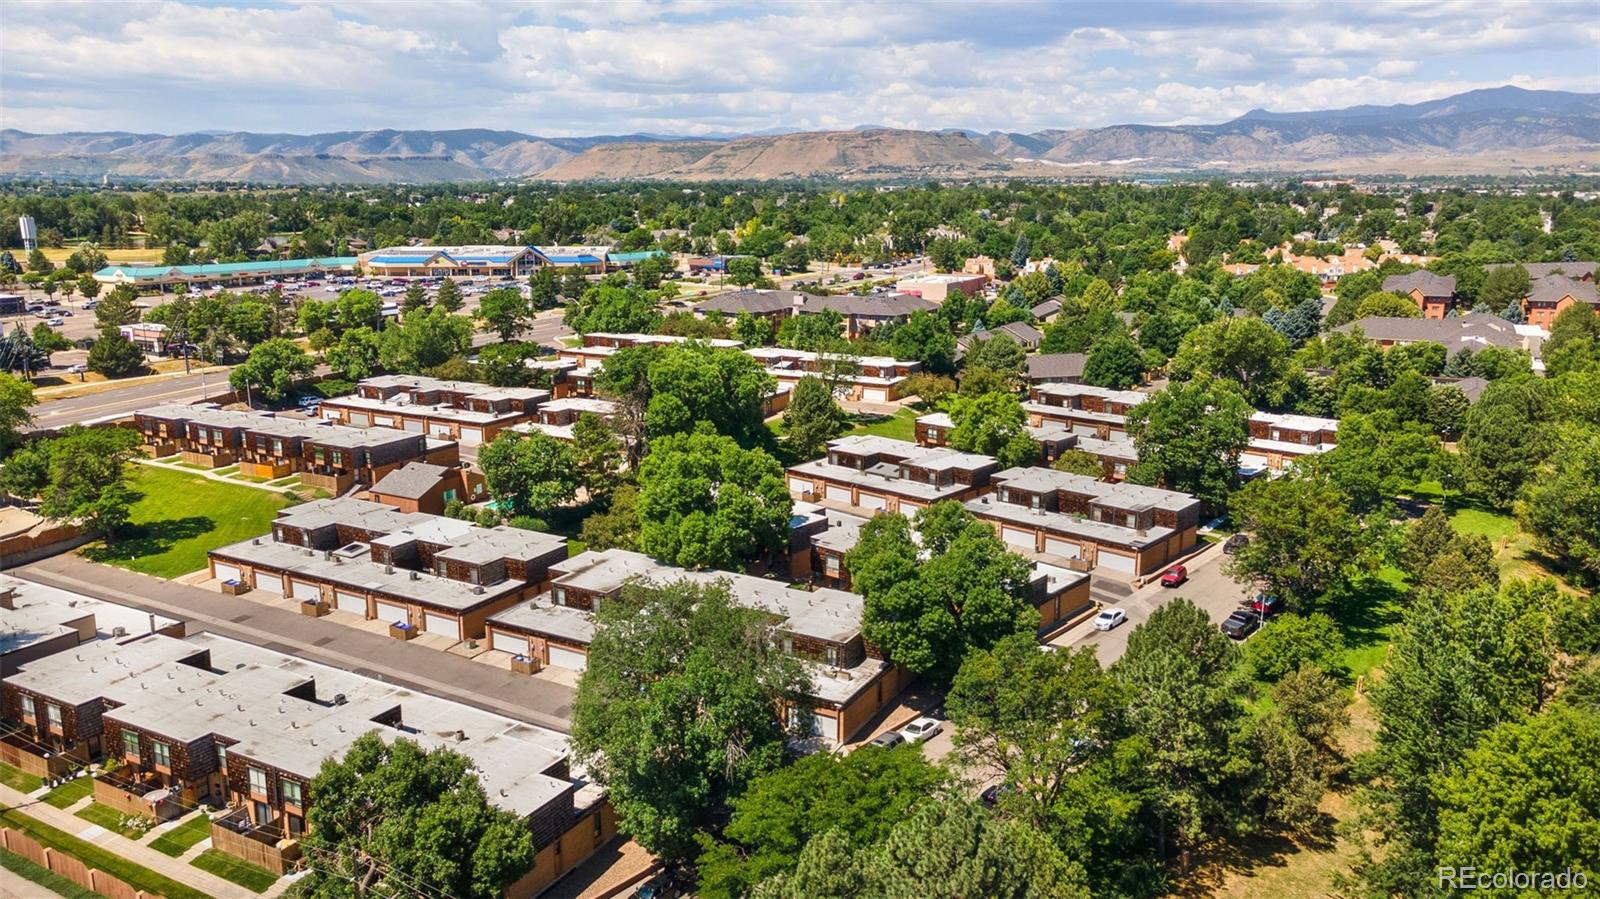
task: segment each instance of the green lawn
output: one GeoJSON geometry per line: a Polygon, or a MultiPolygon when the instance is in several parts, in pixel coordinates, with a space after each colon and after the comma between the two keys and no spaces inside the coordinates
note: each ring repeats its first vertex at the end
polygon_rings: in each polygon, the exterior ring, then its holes
{"type": "Polygon", "coordinates": [[[78,817],[117,833],[131,840],[139,840],[148,833],[148,828],[132,827],[124,823],[128,817],[120,811],[98,802],[94,802],[76,813],[78,817]]]}
{"type": "Polygon", "coordinates": [[[193,816],[177,826],[161,834],[149,843],[150,847],[169,856],[176,857],[180,856],[186,851],[210,836],[211,829],[209,816],[203,812],[193,816]]]}
{"type": "Polygon", "coordinates": [[[1405,588],[1405,575],[1396,568],[1387,565],[1374,576],[1358,583],[1352,592],[1331,611],[1347,645],[1343,663],[1352,679],[1366,675],[1383,661],[1392,637],[1393,628],[1399,619],[1405,588]]]}
{"type": "Polygon", "coordinates": [[[913,408],[903,407],[891,416],[858,423],[848,434],[862,434],[880,436],[909,441],[915,440],[915,419],[921,414],[913,408]]]}
{"type": "Polygon", "coordinates": [[[43,785],[43,779],[8,765],[0,764],[0,784],[25,793],[30,793],[43,785]]]}
{"type": "Polygon", "coordinates": [[[278,876],[267,870],[215,849],[207,849],[190,863],[194,866],[258,893],[264,891],[277,881],[278,876]]]}
{"type": "Polygon", "coordinates": [[[0,867],[38,885],[53,894],[72,899],[100,899],[100,895],[84,888],[19,855],[4,849],[0,849],[0,867]]]}
{"type": "Polygon", "coordinates": [[[0,824],[21,832],[46,846],[76,858],[88,865],[120,878],[136,889],[161,895],[169,899],[211,899],[207,894],[123,858],[113,852],[78,838],[12,809],[0,810],[0,824]]]}
{"type": "Polygon", "coordinates": [[[90,777],[84,776],[68,782],[51,790],[42,797],[43,801],[55,807],[64,809],[72,805],[79,800],[92,794],[92,781],[90,777]]]}
{"type": "Polygon", "coordinates": [[[1476,508],[1458,508],[1451,514],[1450,519],[1452,526],[1464,535],[1480,534],[1494,541],[1509,537],[1515,537],[1520,531],[1515,519],[1510,516],[1476,508]]]}
{"type": "Polygon", "coordinates": [[[266,533],[278,510],[289,503],[280,493],[224,483],[145,465],[136,465],[129,481],[140,497],[131,510],[131,521],[112,546],[94,543],[84,553],[90,559],[165,578],[180,576],[205,567],[209,550],[266,533]]]}

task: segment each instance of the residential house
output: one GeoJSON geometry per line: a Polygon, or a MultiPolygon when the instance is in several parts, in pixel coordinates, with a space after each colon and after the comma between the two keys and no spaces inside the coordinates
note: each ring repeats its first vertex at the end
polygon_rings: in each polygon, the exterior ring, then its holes
{"type": "Polygon", "coordinates": [[[544,589],[551,565],[567,557],[566,538],[508,526],[482,528],[464,521],[417,512],[403,512],[384,504],[347,497],[309,502],[280,511],[269,535],[221,547],[209,553],[211,577],[314,606],[318,612],[329,610],[406,626],[412,634],[441,634],[450,643],[484,636],[484,618],[544,589]]]}
{"type": "Polygon", "coordinates": [[[1029,390],[1029,399],[1022,404],[1031,424],[1037,426],[1052,422],[1063,425],[1078,433],[1091,434],[1103,440],[1127,434],[1127,415],[1132,408],[1148,399],[1148,394],[1136,391],[1116,390],[1080,384],[1055,382],[1032,385],[1029,390]]]}
{"type": "Polygon", "coordinates": [[[325,761],[341,758],[359,738],[373,732],[386,742],[408,739],[428,750],[447,748],[466,756],[491,805],[521,820],[534,847],[534,865],[505,892],[508,899],[533,897],[612,838],[616,819],[602,792],[573,764],[567,738],[560,733],[354,673],[206,632],[183,638],[156,634],[125,642],[105,641],[29,662],[0,690],[0,713],[28,739],[93,747],[88,757],[116,763],[93,779],[94,799],[126,815],[161,821],[182,814],[202,800],[226,809],[210,819],[211,848],[284,875],[306,864],[302,845],[317,798],[311,786],[325,761]]]}
{"type": "Polygon", "coordinates": [[[958,355],[964,355],[975,344],[1000,336],[1011,340],[1027,352],[1037,349],[1041,342],[1043,335],[1038,329],[1024,322],[1013,322],[991,329],[982,329],[961,337],[957,339],[958,355]]]}
{"type": "Polygon", "coordinates": [[[1249,418],[1249,442],[1240,459],[1241,468],[1248,470],[1277,472],[1285,469],[1304,456],[1319,454],[1333,449],[1337,442],[1338,420],[1313,416],[1256,412],[1249,418]]]}
{"type": "Polygon", "coordinates": [[[988,491],[990,475],[1000,468],[994,458],[871,435],[851,435],[828,442],[826,457],[789,467],[786,479],[793,498],[839,508],[863,510],[869,514],[882,511],[908,514],[942,500],[965,500],[988,491]]]}
{"type": "Polygon", "coordinates": [[[1369,316],[1337,327],[1333,330],[1348,332],[1357,330],[1383,348],[1422,342],[1438,343],[1445,347],[1448,355],[1454,355],[1464,349],[1478,350],[1491,346],[1515,349],[1528,349],[1527,339],[1519,333],[1516,326],[1494,315],[1470,312],[1463,315],[1438,319],[1369,316]]]}
{"type": "Polygon", "coordinates": [[[1188,494],[1123,483],[1112,484],[1087,476],[1034,467],[1008,469],[991,476],[994,492],[964,503],[977,517],[994,525],[1005,543],[1023,554],[1039,553],[1060,559],[1077,570],[1094,569],[1134,578],[1154,574],[1191,551],[1197,540],[1200,502],[1188,494]]]}
{"type": "Polygon", "coordinates": [[[1025,377],[1030,385],[1053,383],[1065,383],[1072,384],[1081,383],[1084,367],[1086,363],[1086,353],[1052,353],[1050,354],[1029,354],[1026,359],[1027,367],[1025,377]]]}
{"type": "Polygon", "coordinates": [[[1058,295],[1049,298],[1029,310],[1037,322],[1049,322],[1059,315],[1063,307],[1063,297],[1058,295]]]}
{"type": "MultiPolygon", "coordinates": [[[[1137,451],[1132,442],[1125,434],[1116,434],[1110,439],[1103,439],[1076,432],[1058,423],[1048,422],[1041,425],[1025,427],[1026,433],[1040,445],[1040,464],[1050,465],[1069,449],[1086,452],[1099,458],[1102,463],[1102,479],[1109,481],[1123,480],[1130,466],[1137,462],[1137,451]]],[[[949,436],[954,427],[952,418],[946,413],[932,413],[917,418],[914,425],[916,439],[919,445],[927,447],[948,446],[949,436]]]]}
{"type": "Polygon", "coordinates": [[[367,490],[365,498],[391,506],[402,512],[418,512],[441,516],[450,502],[475,503],[487,499],[486,483],[482,474],[463,465],[438,465],[422,462],[412,462],[388,473],[367,490]]]}
{"type": "Polygon", "coordinates": [[[1529,292],[1522,304],[1524,315],[1528,324],[1548,330],[1558,315],[1574,305],[1583,304],[1600,313],[1600,296],[1592,279],[1592,268],[1590,280],[1582,280],[1563,274],[1552,273],[1541,276],[1531,282],[1529,292]]]}
{"type": "Polygon", "coordinates": [[[538,411],[538,417],[535,421],[515,426],[514,430],[524,433],[538,431],[569,443],[573,438],[573,427],[583,414],[594,414],[606,421],[612,421],[616,414],[616,402],[589,396],[570,396],[562,399],[554,400],[541,406],[538,411]]]}
{"type": "Polygon", "coordinates": [[[846,335],[854,340],[880,324],[905,321],[916,311],[932,311],[938,307],[938,303],[913,295],[901,293],[875,293],[863,295],[814,295],[795,291],[747,289],[711,298],[696,305],[696,312],[701,315],[716,312],[732,318],[743,312],[771,321],[775,329],[784,318],[794,315],[818,314],[828,311],[836,312],[843,321],[846,335]]]}

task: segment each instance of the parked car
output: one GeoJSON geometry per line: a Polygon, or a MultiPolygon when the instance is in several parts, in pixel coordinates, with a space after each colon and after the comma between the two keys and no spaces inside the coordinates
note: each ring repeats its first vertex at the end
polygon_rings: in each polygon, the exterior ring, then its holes
{"type": "Polygon", "coordinates": [[[1093,628],[1098,631],[1110,631],[1127,620],[1126,612],[1120,608],[1113,607],[1101,610],[1093,621],[1093,628]]]}
{"type": "Polygon", "coordinates": [[[1186,567],[1182,565],[1176,565],[1169,569],[1161,576],[1160,581],[1161,586],[1170,588],[1179,586],[1185,582],[1188,578],[1188,573],[1186,567]]]}
{"type": "Polygon", "coordinates": [[[46,324],[53,327],[59,327],[64,325],[64,319],[58,316],[57,316],[46,319],[46,324]]]}
{"type": "Polygon", "coordinates": [[[65,370],[69,373],[74,374],[80,374],[88,372],[88,366],[83,363],[79,363],[70,366],[65,370]]]}
{"type": "Polygon", "coordinates": [[[1240,610],[1232,613],[1220,626],[1221,631],[1232,639],[1241,640],[1247,637],[1260,627],[1260,616],[1256,613],[1240,610]]]}
{"type": "Polygon", "coordinates": [[[920,717],[901,728],[899,732],[909,743],[917,743],[927,740],[942,731],[942,723],[934,719],[926,717],[920,717]]]}
{"type": "Polygon", "coordinates": [[[905,743],[906,739],[900,733],[893,731],[888,731],[873,739],[868,745],[875,746],[885,749],[892,749],[905,743]]]}
{"type": "Polygon", "coordinates": [[[86,310],[91,310],[96,309],[101,302],[97,300],[90,300],[81,304],[81,309],[86,310]]]}
{"type": "Polygon", "coordinates": [[[992,808],[997,806],[1002,797],[1015,791],[1013,787],[1004,783],[992,785],[981,792],[979,799],[984,805],[992,808]]]}
{"type": "Polygon", "coordinates": [[[1258,594],[1249,602],[1249,610],[1259,615],[1273,616],[1284,610],[1284,602],[1281,596],[1258,594]]]}
{"type": "Polygon", "coordinates": [[[1223,549],[1224,554],[1233,555],[1249,544],[1250,540],[1248,536],[1244,534],[1234,534],[1227,539],[1224,544],[1223,549]]]}

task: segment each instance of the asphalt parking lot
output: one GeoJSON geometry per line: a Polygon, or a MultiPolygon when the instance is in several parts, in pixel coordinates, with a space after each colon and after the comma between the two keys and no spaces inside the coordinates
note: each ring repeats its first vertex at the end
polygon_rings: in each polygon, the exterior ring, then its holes
{"type": "Polygon", "coordinates": [[[1246,600],[1250,590],[1229,578],[1222,570],[1225,557],[1218,542],[1188,560],[1189,580],[1179,588],[1165,588],[1155,581],[1114,604],[1126,611],[1129,620],[1108,633],[1097,631],[1087,621],[1063,632],[1050,641],[1051,645],[1073,648],[1093,646],[1102,665],[1109,665],[1122,656],[1127,647],[1128,636],[1135,627],[1147,620],[1156,609],[1179,597],[1187,598],[1206,611],[1215,623],[1221,623],[1246,600]]]}

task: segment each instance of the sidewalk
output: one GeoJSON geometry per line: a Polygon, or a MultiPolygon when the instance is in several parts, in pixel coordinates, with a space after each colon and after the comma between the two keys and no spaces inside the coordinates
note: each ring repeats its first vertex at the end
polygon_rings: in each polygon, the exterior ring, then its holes
{"type": "MultiPolygon", "coordinates": [[[[265,490],[269,492],[280,493],[303,486],[300,481],[273,486],[268,482],[255,482],[228,475],[219,474],[214,470],[189,467],[176,463],[166,462],[146,457],[135,457],[135,462],[153,467],[177,472],[188,475],[202,477],[223,483],[265,490]]],[[[275,479],[281,481],[291,476],[275,479]]]]}
{"type": "Polygon", "coordinates": [[[110,851],[119,856],[219,899],[259,899],[259,894],[193,866],[179,859],[170,857],[78,817],[70,811],[59,809],[4,785],[0,785],[0,805],[15,809],[20,813],[110,851]]]}

